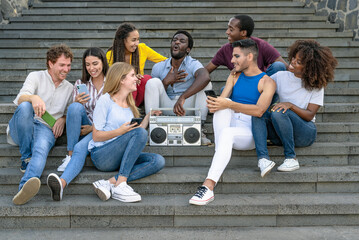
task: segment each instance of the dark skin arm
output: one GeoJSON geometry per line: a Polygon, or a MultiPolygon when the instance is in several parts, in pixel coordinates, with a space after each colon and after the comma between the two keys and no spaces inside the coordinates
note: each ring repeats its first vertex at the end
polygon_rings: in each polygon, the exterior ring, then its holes
{"type": "Polygon", "coordinates": [[[163,80],[162,82],[164,86],[165,90],[167,90],[168,86],[171,85],[173,86],[174,83],[184,82],[186,80],[183,80],[187,77],[188,73],[187,72],[186,74],[184,70],[177,71],[177,68],[176,71],[172,65],[172,67],[171,69],[163,80]]]}
{"type": "Polygon", "coordinates": [[[310,121],[313,119],[320,107],[319,105],[309,103],[306,109],[299,108],[299,107],[289,102],[281,102],[277,104],[272,108],[272,111],[276,111],[279,112],[283,110],[283,114],[284,113],[289,109],[296,113],[296,114],[304,120],[306,121],[310,121]]]}
{"type": "Polygon", "coordinates": [[[209,73],[209,74],[218,68],[219,67],[215,65],[210,61],[205,67],[209,73]]]}
{"type": "Polygon", "coordinates": [[[204,68],[199,68],[195,73],[195,79],[193,83],[179,98],[174,106],[173,110],[176,115],[183,116],[185,115],[185,110],[183,107],[185,100],[186,99],[197,93],[207,86],[210,81],[210,79],[208,71],[204,68]]]}

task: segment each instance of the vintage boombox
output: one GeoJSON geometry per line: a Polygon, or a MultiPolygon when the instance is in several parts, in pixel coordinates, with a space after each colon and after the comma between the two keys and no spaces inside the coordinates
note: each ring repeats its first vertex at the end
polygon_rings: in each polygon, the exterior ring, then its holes
{"type": "MultiPolygon", "coordinates": [[[[150,140],[150,146],[197,146],[201,145],[201,118],[199,113],[199,116],[170,116],[166,115],[156,116],[150,116],[149,136],[150,140]]],[[[162,112],[167,111],[173,111],[173,108],[159,108],[162,112]]],[[[185,110],[197,110],[201,112],[197,109],[190,108],[185,110]]]]}

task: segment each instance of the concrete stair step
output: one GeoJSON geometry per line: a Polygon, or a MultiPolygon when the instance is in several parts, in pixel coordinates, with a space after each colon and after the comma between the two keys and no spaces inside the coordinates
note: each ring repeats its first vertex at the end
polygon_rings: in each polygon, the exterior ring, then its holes
{"type": "MultiPolygon", "coordinates": [[[[355,142],[315,142],[312,146],[303,148],[296,148],[296,153],[302,167],[303,166],[327,166],[350,165],[359,165],[359,143],[355,142]]],[[[184,147],[158,146],[146,146],[143,152],[152,152],[160,154],[166,158],[166,167],[187,167],[191,166],[195,167],[210,166],[215,150],[213,146],[184,147]]],[[[19,148],[15,146],[11,146],[7,144],[0,144],[0,167],[18,167],[20,157],[19,148]]],[[[228,166],[239,166],[243,167],[250,166],[257,166],[257,159],[255,150],[245,151],[241,151],[233,150],[231,160],[228,166]]],[[[66,145],[60,145],[53,148],[50,152],[47,161],[47,168],[51,168],[59,166],[62,162],[60,161],[66,156],[66,145]]],[[[272,160],[279,163],[284,160],[283,152],[283,148],[279,146],[269,146],[268,149],[272,160]]],[[[93,166],[88,156],[88,160],[85,165],[93,166]]]]}
{"type": "MultiPolygon", "coordinates": [[[[300,193],[359,193],[359,166],[323,166],[317,167],[313,166],[307,167],[305,166],[294,172],[278,172],[274,169],[265,178],[261,178],[259,170],[257,167],[248,168],[228,167],[220,179],[216,188],[216,194],[235,194],[300,193]]],[[[142,194],[191,194],[204,180],[208,173],[209,165],[206,167],[166,167],[157,174],[129,183],[132,187],[142,194]]],[[[109,179],[119,172],[101,172],[92,167],[85,167],[77,178],[76,177],[64,191],[64,196],[71,195],[89,195],[94,193],[92,183],[100,179],[109,179]]],[[[15,195],[18,190],[18,185],[23,174],[19,171],[19,167],[8,167],[4,168],[0,168],[0,175],[2,195],[15,195]]],[[[41,179],[42,186],[39,193],[41,195],[49,195],[49,191],[46,185],[47,176],[52,172],[57,173],[61,178],[61,173],[56,172],[56,167],[43,171],[41,179]]],[[[275,168],[283,162],[281,160],[275,168]]]]}
{"type": "Polygon", "coordinates": [[[161,240],[184,239],[198,239],[217,240],[225,237],[228,239],[268,239],[287,240],[289,235],[293,239],[311,239],[342,240],[355,239],[359,234],[359,230],[357,226],[325,226],[305,227],[303,226],[297,227],[229,227],[213,228],[209,227],[205,228],[201,227],[193,228],[195,227],[178,228],[174,227],[150,228],[139,227],[133,228],[108,228],[104,229],[98,228],[79,228],[81,229],[70,228],[65,230],[53,228],[49,229],[19,229],[14,225],[14,229],[8,230],[9,229],[0,230],[0,234],[5,238],[9,240],[16,240],[22,236],[27,236],[27,239],[52,239],[56,240],[61,239],[70,239],[75,236],[80,239],[114,239],[120,236],[125,239],[140,239],[145,237],[148,240],[161,240]]]}
{"type": "Polygon", "coordinates": [[[287,15],[289,14],[293,16],[299,15],[303,17],[307,15],[312,17],[316,17],[319,19],[323,19],[323,17],[313,16],[313,9],[305,8],[299,9],[295,7],[291,8],[275,7],[260,8],[262,7],[245,7],[241,6],[239,9],[231,7],[223,8],[219,8],[211,6],[206,7],[202,6],[200,12],[199,9],[192,6],[186,6],[177,8],[169,7],[162,7],[152,6],[147,8],[143,7],[139,8],[131,7],[126,8],[121,5],[116,6],[91,8],[87,7],[75,8],[70,8],[66,7],[66,9],[60,8],[37,8],[23,11],[21,16],[54,16],[58,15],[62,16],[71,15],[112,15],[144,15],[148,16],[157,15],[173,15],[173,16],[186,14],[190,14],[199,16],[212,14],[216,14],[216,16],[220,16],[222,14],[230,14],[232,15],[244,13],[256,17],[256,14],[260,14],[287,15]]]}
{"type": "MultiPolygon", "coordinates": [[[[78,1],[64,1],[60,2],[58,1],[50,2],[46,1],[42,1],[42,3],[34,3],[33,6],[35,8],[63,8],[65,7],[70,9],[73,8],[97,8],[106,7],[111,8],[120,6],[124,8],[181,8],[185,7],[192,8],[215,8],[219,9],[233,7],[248,8],[246,7],[256,8],[261,7],[268,8],[268,2],[264,1],[225,1],[221,2],[215,1],[195,1],[191,2],[185,1],[184,2],[180,1],[172,2],[174,1],[140,1],[142,2],[130,1],[87,1],[82,2],[78,1]]],[[[289,1],[271,1],[270,7],[284,8],[288,8],[297,7],[297,8],[304,7],[304,3],[289,1]]],[[[312,11],[314,14],[314,10],[309,8],[305,9],[312,11]]]]}
{"type": "Polygon", "coordinates": [[[240,227],[248,226],[257,227],[267,227],[274,226],[278,227],[342,225],[359,225],[359,219],[359,193],[326,193],[322,194],[216,194],[216,200],[208,205],[200,207],[188,205],[188,200],[193,195],[174,195],[170,194],[160,195],[142,195],[142,201],[138,203],[123,203],[112,199],[103,203],[95,194],[89,195],[67,196],[60,202],[53,202],[49,196],[36,196],[24,206],[13,206],[10,196],[0,196],[0,216],[2,223],[0,228],[13,228],[15,220],[17,228],[32,227],[50,228],[55,226],[59,228],[99,228],[110,227],[114,228],[133,227],[240,227]]]}

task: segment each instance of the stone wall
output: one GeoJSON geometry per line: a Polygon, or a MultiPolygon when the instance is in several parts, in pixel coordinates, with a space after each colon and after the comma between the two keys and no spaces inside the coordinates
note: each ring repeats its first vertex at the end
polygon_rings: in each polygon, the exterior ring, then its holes
{"type": "Polygon", "coordinates": [[[4,24],[8,23],[9,18],[12,17],[20,16],[23,9],[27,9],[33,5],[34,0],[0,0],[0,24],[4,24]]]}
{"type": "Polygon", "coordinates": [[[359,0],[298,0],[302,2],[305,2],[307,7],[313,7],[316,11],[316,15],[326,16],[328,17],[328,21],[332,23],[339,23],[339,29],[337,30],[341,32],[346,31],[354,31],[354,39],[359,42],[359,0]]]}

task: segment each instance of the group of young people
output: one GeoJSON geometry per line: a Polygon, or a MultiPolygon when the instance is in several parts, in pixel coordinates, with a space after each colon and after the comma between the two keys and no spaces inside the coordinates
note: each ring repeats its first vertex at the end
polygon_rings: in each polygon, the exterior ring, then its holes
{"type": "MultiPolygon", "coordinates": [[[[131,23],[124,23],[119,26],[112,45],[105,54],[100,48],[88,48],[82,56],[82,77],[73,85],[65,79],[70,71],[73,55],[69,47],[62,45],[52,46],[47,53],[47,70],[30,73],[14,102],[18,106],[8,126],[8,142],[19,146],[22,164],[20,169],[24,174],[19,185],[19,192],[12,198],[15,205],[25,204],[37,194],[41,185],[40,180],[48,154],[58,137],[63,134],[66,122],[67,144],[67,155],[57,170],[64,173],[59,177],[55,172],[48,175],[47,182],[53,200],[61,201],[65,187],[81,172],[89,153],[94,166],[101,171],[119,171],[115,176],[107,180],[102,179],[93,183],[93,188],[100,199],[105,201],[111,198],[124,202],[138,202],[142,197],[129,186],[128,182],[151,175],[161,170],[166,162],[160,154],[142,152],[147,142],[148,135],[147,129],[150,114],[162,114],[155,109],[162,107],[172,107],[174,114],[181,116],[186,114],[186,107],[200,108],[202,123],[206,120],[208,110],[214,114],[213,123],[215,142],[215,153],[208,175],[189,202],[196,205],[204,205],[214,200],[213,190],[230,160],[232,149],[243,150],[256,149],[261,176],[268,174],[275,165],[268,155],[267,138],[275,145],[283,145],[285,158],[284,163],[278,167],[278,171],[293,171],[300,167],[293,148],[310,146],[316,139],[315,114],[323,104],[324,88],[334,77],[334,72],[337,62],[329,49],[312,40],[298,40],[288,49],[289,66],[275,48],[263,40],[251,36],[254,29],[254,21],[248,15],[238,15],[230,19],[226,33],[229,43],[222,46],[205,68],[200,62],[189,55],[194,43],[191,34],[182,30],[176,32],[171,39],[170,58],[166,58],[143,43],[139,43],[139,32],[131,23]],[[204,91],[212,89],[209,74],[222,64],[231,71],[221,95],[217,97],[206,97],[204,91]],[[131,123],[131,119],[141,117],[137,107],[144,104],[146,114],[140,124],[131,123]],[[143,75],[146,60],[155,62],[151,75],[143,75]],[[52,126],[42,118],[46,114],[52,115],[56,121],[52,126]],[[88,94],[79,90],[85,84],[88,94]]],[[[202,133],[202,144],[207,145],[212,142],[202,133]]]]}

